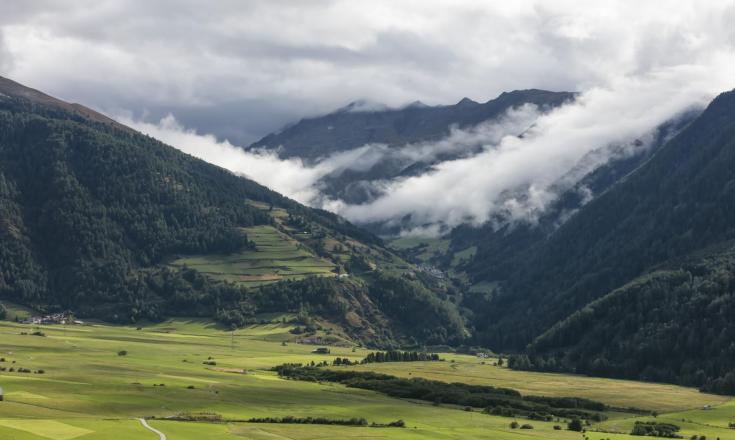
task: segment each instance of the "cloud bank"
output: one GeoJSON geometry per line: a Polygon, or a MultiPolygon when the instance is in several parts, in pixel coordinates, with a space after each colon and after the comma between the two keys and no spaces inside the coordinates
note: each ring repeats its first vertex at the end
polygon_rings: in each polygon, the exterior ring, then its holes
{"type": "MultiPolygon", "coordinates": [[[[350,219],[363,222],[381,222],[402,220],[409,216],[413,225],[421,227],[454,226],[463,223],[481,224],[489,220],[492,215],[502,213],[513,219],[528,219],[542,211],[558,196],[558,184],[563,178],[570,187],[586,174],[609,159],[611,154],[634,154],[637,148],[645,148],[646,143],[635,142],[647,138],[656,127],[693,107],[704,106],[713,95],[705,91],[713,77],[698,70],[676,69],[663,71],[643,79],[638,78],[621,80],[607,88],[594,88],[582,94],[575,103],[538,117],[533,126],[522,137],[506,136],[498,144],[488,143],[483,152],[472,157],[440,163],[434,170],[422,175],[390,183],[382,197],[366,205],[348,205],[335,201],[329,207],[350,219]]],[[[731,69],[716,82],[722,87],[731,79],[735,69],[731,69]]]]}
{"type": "Polygon", "coordinates": [[[252,178],[302,202],[325,207],[358,222],[393,222],[410,217],[410,228],[435,231],[463,222],[480,223],[500,213],[513,219],[531,219],[553,201],[559,184],[572,184],[585,169],[593,168],[621,151],[631,154],[657,125],[735,85],[735,0],[712,2],[674,0],[595,2],[530,0],[495,2],[421,0],[391,1],[224,0],[204,6],[200,1],[86,0],[31,0],[5,4],[0,19],[0,73],[70,101],[79,101],[111,115],[128,114],[127,123],[189,153],[252,178]],[[263,152],[245,153],[236,148],[301,117],[324,113],[360,98],[366,99],[352,111],[371,109],[379,103],[395,107],[418,100],[431,104],[455,102],[465,95],[482,102],[508,90],[529,88],[582,92],[577,102],[547,114],[511,114],[503,123],[456,131],[440,142],[389,149],[380,145],[367,145],[309,165],[263,152]],[[468,151],[459,159],[441,162],[422,175],[376,183],[379,197],[364,206],[326,199],[319,191],[319,180],[347,169],[366,169],[381,159],[430,161],[443,151],[468,151]],[[518,138],[518,128],[528,130],[518,138]]]}

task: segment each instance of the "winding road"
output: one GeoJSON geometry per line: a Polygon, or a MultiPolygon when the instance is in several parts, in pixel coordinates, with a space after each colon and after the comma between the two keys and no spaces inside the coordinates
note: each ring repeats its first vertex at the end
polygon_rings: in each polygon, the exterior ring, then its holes
{"type": "Polygon", "coordinates": [[[140,423],[146,428],[151,431],[159,435],[159,440],[167,440],[167,439],[166,435],[162,432],[150,426],[145,419],[141,418],[139,418],[140,423]]]}

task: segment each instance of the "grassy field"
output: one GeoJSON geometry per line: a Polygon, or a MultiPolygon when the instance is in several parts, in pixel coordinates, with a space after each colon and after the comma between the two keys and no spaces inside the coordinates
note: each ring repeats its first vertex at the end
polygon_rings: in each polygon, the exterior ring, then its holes
{"type": "MultiPolygon", "coordinates": [[[[337,356],[360,359],[368,352],[359,348],[333,348],[330,355],[311,354],[313,346],[294,344],[287,325],[276,323],[245,328],[232,333],[206,321],[177,319],[140,328],[99,324],[80,326],[39,326],[45,336],[30,335],[36,327],[0,321],[0,356],[6,359],[0,366],[44,370],[43,374],[0,371],[0,385],[5,391],[5,401],[0,402],[0,439],[34,440],[45,439],[156,439],[156,434],[143,428],[135,418],[143,417],[173,440],[200,439],[473,439],[583,439],[579,433],[553,430],[554,423],[532,422],[534,430],[511,430],[508,424],[513,420],[459,409],[391,398],[372,392],[337,385],[282,380],[268,369],[281,363],[329,360],[337,356]],[[215,412],[228,419],[276,416],[323,416],[331,418],[365,417],[372,423],[405,419],[407,428],[385,428],[259,424],[237,422],[217,423],[180,422],[159,419],[181,413],[215,412]],[[128,351],[126,356],[117,355],[120,350],[128,351]]],[[[659,419],[678,420],[685,436],[702,433],[709,439],[735,439],[735,430],[726,429],[728,421],[735,421],[735,405],[725,398],[700,394],[693,390],[663,385],[518,372],[482,364],[475,357],[445,354],[447,361],[431,363],[373,364],[368,368],[397,375],[426,376],[448,381],[499,384],[535,394],[588,396],[618,406],[642,406],[660,411],[659,419]],[[698,409],[708,402],[714,405],[708,412],[698,409]]],[[[611,420],[593,428],[629,430],[635,420],[629,414],[616,414],[611,420]]],[[[587,433],[589,439],[633,439],[627,435],[587,433]]]]}
{"type": "Polygon", "coordinates": [[[502,367],[493,366],[494,359],[480,359],[467,356],[443,355],[447,361],[442,362],[388,363],[361,365],[348,368],[359,370],[370,370],[401,377],[422,377],[434,380],[490,385],[515,389],[523,394],[534,395],[582,397],[604,402],[609,405],[622,408],[634,407],[659,412],[672,412],[704,407],[705,405],[716,406],[728,401],[727,397],[701,393],[694,389],[664,384],[658,384],[551,373],[521,372],[502,367]]]}
{"type": "Polygon", "coordinates": [[[320,258],[296,241],[271,226],[266,225],[244,228],[249,240],[255,243],[256,249],[228,255],[213,255],[191,256],[174,261],[172,265],[179,267],[187,266],[216,279],[240,283],[249,286],[255,286],[286,279],[300,279],[312,275],[320,275],[333,276],[334,264],[328,260],[320,258]]]}
{"type": "Polygon", "coordinates": [[[449,240],[444,239],[417,237],[402,237],[391,240],[388,244],[390,248],[401,251],[411,251],[412,256],[421,262],[428,262],[433,258],[440,254],[446,253],[449,248],[449,240]]]}

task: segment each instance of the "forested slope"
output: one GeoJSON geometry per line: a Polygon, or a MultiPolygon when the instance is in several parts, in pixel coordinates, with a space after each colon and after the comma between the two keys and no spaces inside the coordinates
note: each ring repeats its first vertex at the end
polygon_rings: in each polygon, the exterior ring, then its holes
{"type": "Polygon", "coordinates": [[[718,96],[702,114],[670,142],[663,147],[645,164],[582,209],[509,273],[502,293],[486,306],[479,324],[481,341],[497,348],[521,348],[544,331],[589,303],[628,282],[659,264],[735,237],[735,137],[735,91],[718,96]]]}
{"type": "Polygon", "coordinates": [[[706,256],[695,256],[640,277],[584,307],[556,325],[535,340],[529,348],[529,358],[514,357],[512,364],[516,368],[585,373],[598,376],[619,377],[661,382],[670,382],[699,387],[705,391],[730,394],[735,394],[735,326],[732,319],[735,314],[735,250],[730,243],[725,250],[714,251],[706,256]]]}
{"type": "MultiPolygon", "coordinates": [[[[0,77],[0,298],[48,310],[71,309],[80,315],[126,322],[143,318],[156,319],[171,314],[215,317],[239,326],[261,311],[308,311],[352,327],[353,334],[374,335],[378,341],[389,342],[409,336],[441,342],[462,337],[462,324],[451,302],[441,299],[409,270],[397,271],[381,265],[398,259],[383,248],[380,239],[327,212],[304,207],[256,183],[192,157],[119,124],[81,106],[68,104],[0,77]],[[234,283],[212,280],[189,268],[173,268],[168,263],[183,255],[223,254],[246,251],[253,246],[242,228],[257,225],[277,225],[271,212],[274,207],[324,236],[349,243],[358,259],[371,258],[366,275],[343,281],[335,276],[323,281],[304,280],[294,288],[288,280],[271,286],[286,298],[276,304],[259,289],[247,289],[234,283]],[[418,310],[433,310],[432,318],[447,325],[439,332],[380,305],[372,287],[375,277],[409,278],[404,294],[411,296],[418,310]]],[[[314,249],[328,258],[336,258],[329,251],[314,249]]]]}

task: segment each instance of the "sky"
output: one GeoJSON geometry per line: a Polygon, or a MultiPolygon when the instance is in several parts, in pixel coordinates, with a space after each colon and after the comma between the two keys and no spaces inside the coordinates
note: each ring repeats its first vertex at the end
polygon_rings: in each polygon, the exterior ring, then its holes
{"type": "Polygon", "coordinates": [[[481,223],[500,208],[525,214],[549,204],[548,188],[591,151],[645,136],[657,125],[693,106],[703,106],[717,93],[735,87],[735,1],[702,2],[693,0],[599,1],[524,0],[509,2],[410,0],[339,1],[335,0],[191,1],[31,0],[3,3],[0,18],[0,74],[68,101],[80,102],[148,132],[181,149],[255,179],[303,202],[329,208],[353,220],[387,221],[410,213],[419,225],[481,223]],[[530,88],[580,92],[578,103],[533,120],[534,134],[521,141],[510,130],[507,137],[497,137],[498,126],[477,156],[443,163],[424,176],[381,183],[384,195],[366,206],[351,206],[319,196],[317,180],[362,156],[370,146],[308,166],[297,160],[283,161],[267,153],[243,155],[238,148],[301,118],[325,113],[361,98],[395,107],[418,100],[432,105],[454,103],[466,96],[482,103],[508,90],[530,88]],[[519,186],[527,189],[523,207],[499,195],[519,186]],[[442,192],[439,202],[429,196],[442,192]]]}

